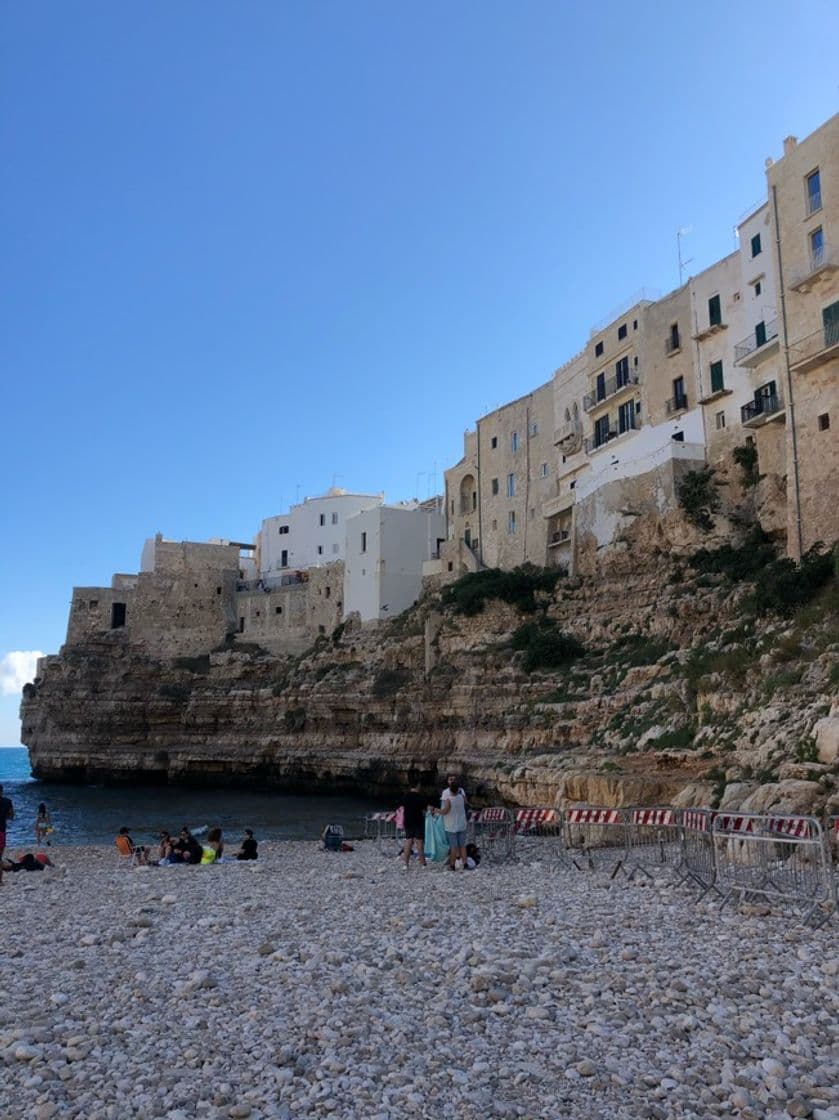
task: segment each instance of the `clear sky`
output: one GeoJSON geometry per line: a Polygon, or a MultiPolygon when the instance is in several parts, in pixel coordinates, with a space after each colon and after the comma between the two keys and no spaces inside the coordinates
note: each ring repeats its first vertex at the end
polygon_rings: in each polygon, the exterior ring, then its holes
{"type": "Polygon", "coordinates": [[[537,386],[585,343],[589,329],[643,285],[664,292],[678,284],[676,229],[690,225],[684,252],[695,272],[734,249],[733,225],[764,192],[764,159],[780,155],[785,134],[804,136],[839,109],[839,7],[834,0],[575,4],[554,0],[428,0],[415,5],[387,0],[144,0],[39,0],[0,8],[0,217],[3,251],[0,303],[3,457],[0,569],[0,692],[0,745],[18,742],[17,692],[26,659],[9,660],[11,651],[59,650],[73,584],[107,584],[113,571],[136,572],[145,537],[252,539],[262,519],[334,484],[399,500],[440,490],[443,469],[461,458],[463,432],[482,413],[537,386]]]}

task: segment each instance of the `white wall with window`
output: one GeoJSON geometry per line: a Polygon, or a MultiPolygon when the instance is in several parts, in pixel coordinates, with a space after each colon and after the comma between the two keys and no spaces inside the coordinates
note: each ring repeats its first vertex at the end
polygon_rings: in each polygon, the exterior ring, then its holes
{"type": "Polygon", "coordinates": [[[321,497],[307,498],[301,503],[292,506],[288,513],[275,516],[263,521],[259,533],[259,576],[273,576],[288,570],[300,570],[344,559],[347,520],[362,511],[382,506],[383,495],[355,494],[339,489],[332,489],[321,497]]]}
{"type": "Polygon", "coordinates": [[[421,592],[423,563],[436,555],[439,542],[445,539],[445,518],[442,513],[428,511],[414,504],[403,506],[380,506],[357,513],[347,520],[344,586],[344,615],[358,611],[363,621],[393,617],[412,605],[421,592]]]}

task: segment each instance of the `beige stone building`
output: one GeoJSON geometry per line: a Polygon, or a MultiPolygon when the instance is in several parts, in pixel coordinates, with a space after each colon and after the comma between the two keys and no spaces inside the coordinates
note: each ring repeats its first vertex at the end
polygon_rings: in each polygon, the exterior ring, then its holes
{"type": "Polygon", "coordinates": [[[510,569],[527,561],[544,566],[547,552],[547,524],[541,508],[555,487],[554,420],[553,382],[549,382],[530,393],[482,417],[464,439],[464,457],[456,466],[445,472],[447,528],[447,540],[440,550],[444,573],[461,574],[480,565],[510,569]]]}
{"type": "Polygon", "coordinates": [[[800,143],[793,136],[785,139],[782,159],[766,162],[770,215],[776,261],[779,298],[783,390],[786,396],[786,436],[788,552],[797,557],[819,539],[829,544],[839,538],[839,443],[836,428],[839,423],[839,113],[800,143]]]}

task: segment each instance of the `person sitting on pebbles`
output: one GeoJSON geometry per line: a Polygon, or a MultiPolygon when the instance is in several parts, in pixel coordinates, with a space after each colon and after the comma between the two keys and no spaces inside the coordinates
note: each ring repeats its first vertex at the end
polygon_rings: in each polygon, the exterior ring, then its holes
{"type": "Polygon", "coordinates": [[[257,841],[255,840],[253,830],[246,828],[244,834],[240,849],[235,855],[236,860],[255,860],[258,858],[257,847],[257,841]]]}
{"type": "Polygon", "coordinates": [[[206,843],[203,847],[201,860],[201,864],[211,864],[220,861],[223,856],[223,834],[221,828],[211,828],[207,834],[206,843]]]}
{"type": "Polygon", "coordinates": [[[3,870],[8,871],[15,872],[24,870],[29,871],[42,871],[49,867],[55,867],[55,865],[46,853],[42,852],[33,853],[27,852],[16,862],[12,860],[3,860],[3,870]]]}
{"type": "Polygon", "coordinates": [[[202,847],[186,826],[184,826],[181,831],[178,840],[174,842],[173,847],[174,851],[180,858],[183,863],[190,864],[198,864],[202,861],[203,851],[202,847]]]}

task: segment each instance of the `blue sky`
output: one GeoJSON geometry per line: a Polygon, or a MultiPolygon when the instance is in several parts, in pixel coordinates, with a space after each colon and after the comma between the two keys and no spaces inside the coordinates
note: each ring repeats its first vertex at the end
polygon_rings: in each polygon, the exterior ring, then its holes
{"type": "MultiPolygon", "coordinates": [[[[3,251],[0,302],[3,440],[0,667],[11,651],[58,651],[73,585],[108,583],[113,571],[137,571],[143,539],[159,530],[175,539],[252,538],[261,519],[333,484],[399,499],[427,495],[461,454],[463,432],[481,413],[542,383],[585,342],[590,327],[643,285],[666,292],[678,282],[675,230],[691,225],[684,250],[695,272],[734,249],[733,224],[764,192],[764,158],[780,155],[785,134],[805,135],[839,109],[838,8],[834,2],[574,5],[558,2],[324,2],[148,0],[142,5],[44,0],[37,4],[4,4],[0,24],[0,217],[3,251]]],[[[17,696],[0,697],[0,744],[18,742],[17,696]]],[[[0,689],[16,688],[18,673],[7,671],[0,689]]]]}

